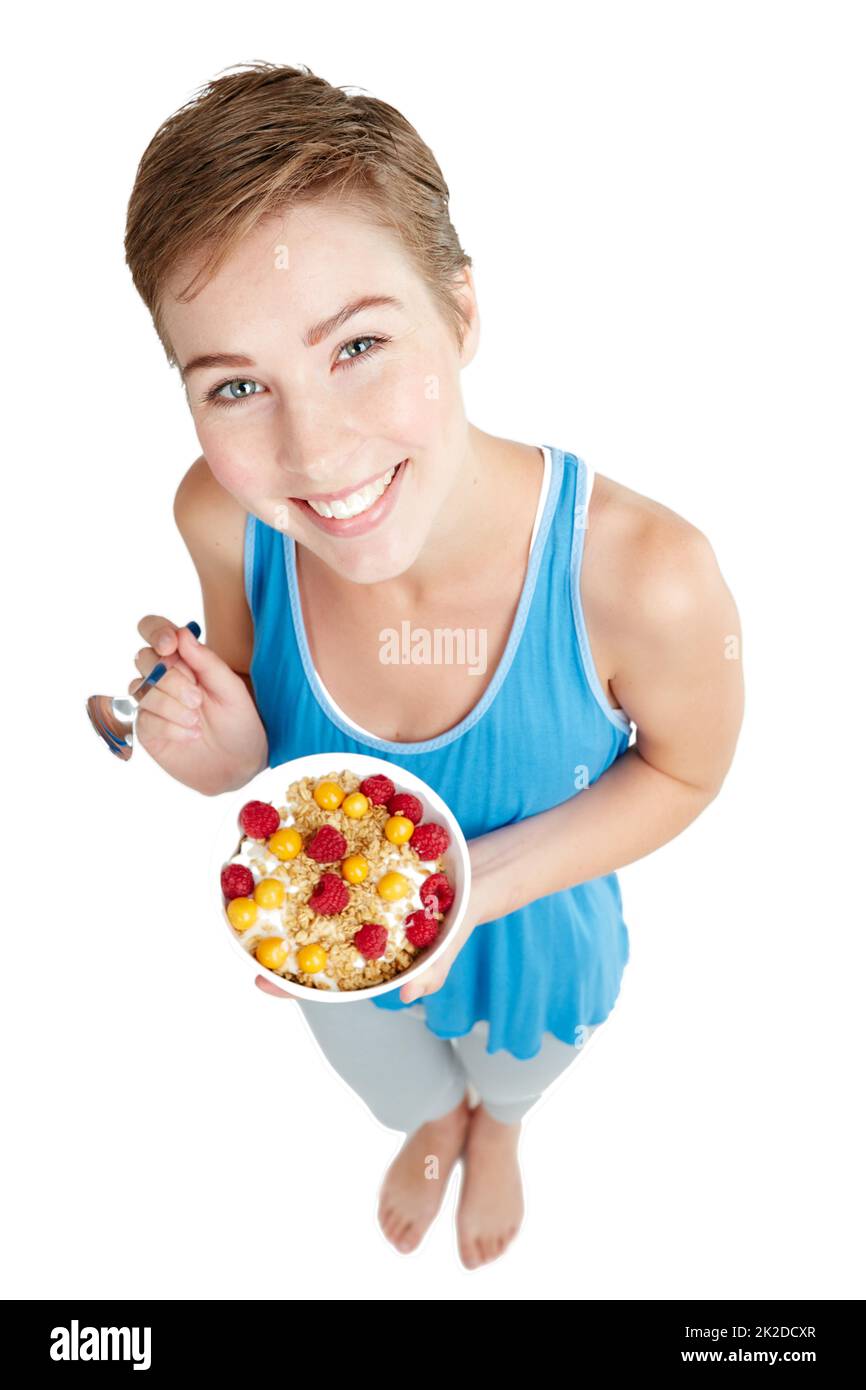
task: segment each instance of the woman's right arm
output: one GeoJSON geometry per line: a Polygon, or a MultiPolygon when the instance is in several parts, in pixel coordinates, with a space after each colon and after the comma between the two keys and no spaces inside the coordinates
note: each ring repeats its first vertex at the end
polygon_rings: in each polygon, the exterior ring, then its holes
{"type": "Polygon", "coordinates": [[[250,674],[253,646],[253,622],[246,598],[244,580],[244,548],[246,511],[215,479],[204,457],[200,456],[187,471],[176,492],[174,503],[174,519],[198,574],[202,594],[205,637],[208,646],[240,675],[253,695],[250,674]]]}
{"type": "MultiPolygon", "coordinates": [[[[203,457],[198,458],[184,477],[175,496],[174,517],[198,573],[202,592],[206,644],[197,641],[188,630],[165,618],[149,614],[139,622],[139,631],[149,644],[136,654],[135,665],[143,676],[161,659],[168,669],[160,681],[141,700],[135,735],[150,754],[172,776],[208,796],[240,788],[268,764],[267,736],[255,704],[249,671],[253,642],[253,625],[244,589],[243,547],[246,512],[215,480],[203,457]],[[191,715],[198,716],[198,727],[190,723],[191,715]]],[[[140,681],[130,682],[130,692],[140,681]]]]}

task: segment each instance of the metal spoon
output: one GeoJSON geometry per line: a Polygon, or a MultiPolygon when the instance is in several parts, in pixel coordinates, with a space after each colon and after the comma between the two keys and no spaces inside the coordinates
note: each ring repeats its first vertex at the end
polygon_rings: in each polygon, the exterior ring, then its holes
{"type": "MultiPolygon", "coordinates": [[[[162,677],[168,668],[160,661],[135,689],[128,696],[119,698],[102,695],[91,696],[86,703],[86,710],[92,726],[114,755],[127,762],[131,758],[133,750],[134,729],[140,700],[162,677]]],[[[194,620],[185,625],[197,639],[201,634],[201,628],[194,620]]]]}

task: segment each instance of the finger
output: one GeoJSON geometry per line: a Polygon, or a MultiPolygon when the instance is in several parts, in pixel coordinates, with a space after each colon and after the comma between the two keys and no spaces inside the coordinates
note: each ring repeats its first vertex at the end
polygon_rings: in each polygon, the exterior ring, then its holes
{"type": "Polygon", "coordinates": [[[190,727],[200,724],[200,709],[203,693],[180,674],[170,670],[163,675],[158,684],[149,687],[139,701],[139,707],[171,722],[190,727]]]}
{"type": "Polygon", "coordinates": [[[400,997],[403,1002],[408,1003],[413,1002],[415,999],[423,997],[427,990],[425,985],[415,982],[411,982],[403,987],[400,992],[400,997]]]}
{"type": "Polygon", "coordinates": [[[255,976],[255,983],[262,991],[281,998],[293,998],[294,996],[276,986],[269,980],[265,977],[259,976],[255,976]]]}
{"type": "Polygon", "coordinates": [[[136,723],[136,737],[141,744],[158,754],[169,743],[185,743],[202,739],[202,726],[188,727],[173,723],[147,710],[141,710],[136,723]]]}
{"type": "Polygon", "coordinates": [[[167,693],[190,708],[198,708],[202,703],[204,692],[199,683],[194,676],[188,678],[176,667],[169,667],[163,662],[161,672],[157,672],[157,677],[147,689],[147,694],[155,690],[167,693]]]}
{"type": "Polygon", "coordinates": [[[198,639],[186,628],[181,628],[178,633],[179,649],[201,687],[218,701],[223,700],[227,702],[237,700],[239,689],[245,688],[243,680],[217,654],[198,639]]]}
{"type": "Polygon", "coordinates": [[[162,657],[173,653],[177,647],[177,625],[167,618],[157,615],[145,615],[138,624],[138,631],[148,644],[162,657]]]}
{"type": "Polygon", "coordinates": [[[189,728],[201,727],[201,717],[198,710],[188,708],[175,699],[156,688],[152,688],[139,704],[141,709],[154,716],[170,723],[189,728]]]}
{"type": "Polygon", "coordinates": [[[161,662],[169,669],[176,669],[188,678],[191,682],[196,683],[196,678],[190,667],[176,652],[167,656],[160,655],[151,647],[143,647],[135,654],[134,663],[143,676],[148,676],[153,669],[161,662]]]}
{"type": "Polygon", "coordinates": [[[406,1003],[412,1002],[416,999],[435,992],[440,989],[448,972],[440,968],[435,974],[431,971],[424,972],[418,979],[404,986],[400,993],[401,1000],[406,1003]]]}

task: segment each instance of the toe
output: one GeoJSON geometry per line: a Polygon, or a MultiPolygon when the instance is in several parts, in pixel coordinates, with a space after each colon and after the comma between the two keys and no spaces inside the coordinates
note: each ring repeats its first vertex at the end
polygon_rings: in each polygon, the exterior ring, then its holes
{"type": "Polygon", "coordinates": [[[391,1243],[396,1245],[399,1242],[405,1223],[401,1221],[398,1212],[391,1210],[388,1214],[387,1218],[382,1224],[382,1228],[386,1236],[391,1243]]]}
{"type": "Polygon", "coordinates": [[[474,1240],[469,1240],[464,1242],[460,1249],[461,1259],[466,1268],[476,1268],[479,1262],[479,1254],[477,1244],[474,1240]]]}
{"type": "Polygon", "coordinates": [[[407,1248],[408,1243],[411,1242],[412,1232],[412,1222],[396,1222],[393,1233],[394,1243],[401,1249],[407,1248]]]}

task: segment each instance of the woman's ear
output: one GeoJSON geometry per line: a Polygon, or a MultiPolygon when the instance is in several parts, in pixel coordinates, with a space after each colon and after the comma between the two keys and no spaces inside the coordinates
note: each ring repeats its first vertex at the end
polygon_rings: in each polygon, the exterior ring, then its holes
{"type": "Polygon", "coordinates": [[[472,268],[465,265],[455,278],[455,293],[461,302],[467,323],[463,331],[462,347],[460,353],[460,362],[461,368],[469,365],[477,351],[480,338],[480,318],[472,268]]]}

